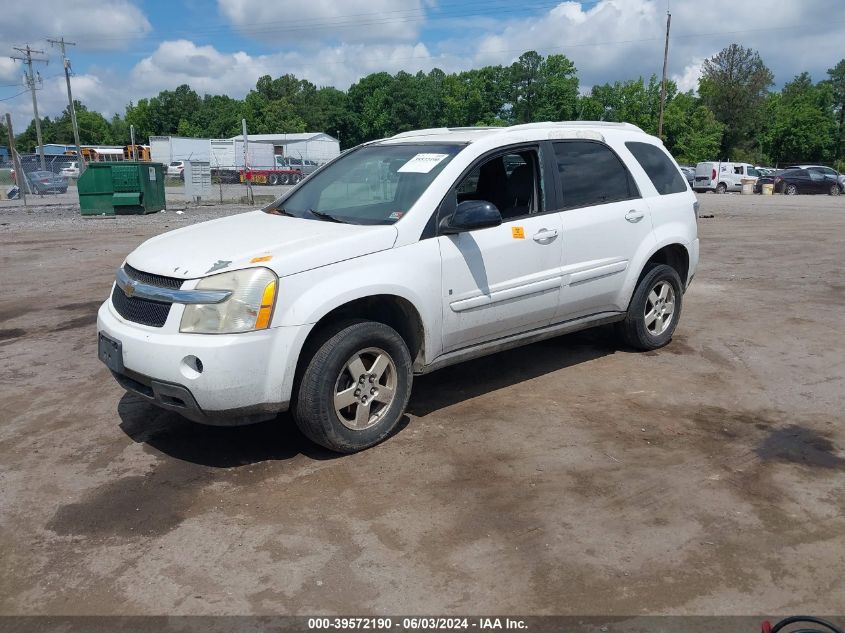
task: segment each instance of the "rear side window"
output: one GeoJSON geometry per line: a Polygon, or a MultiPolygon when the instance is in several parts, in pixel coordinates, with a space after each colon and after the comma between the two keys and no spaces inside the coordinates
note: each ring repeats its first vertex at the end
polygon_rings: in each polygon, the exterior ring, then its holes
{"type": "Polygon", "coordinates": [[[626,142],[626,146],[649,177],[659,194],[664,195],[687,191],[687,183],[671,159],[658,146],[640,142],[626,142]]]}
{"type": "Polygon", "coordinates": [[[566,209],[597,205],[639,197],[639,193],[630,175],[622,162],[613,151],[601,143],[589,141],[563,141],[554,143],[554,147],[563,198],[562,208],[566,209]]]}

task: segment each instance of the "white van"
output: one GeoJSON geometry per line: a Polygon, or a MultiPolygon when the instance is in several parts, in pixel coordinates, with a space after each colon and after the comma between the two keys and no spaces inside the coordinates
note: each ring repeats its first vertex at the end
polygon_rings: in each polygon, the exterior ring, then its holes
{"type": "Polygon", "coordinates": [[[756,168],[748,163],[722,162],[706,161],[697,163],[693,185],[694,191],[699,192],[714,191],[718,193],[725,193],[729,191],[740,192],[742,185],[742,179],[751,179],[756,180],[760,175],[756,168]]]}

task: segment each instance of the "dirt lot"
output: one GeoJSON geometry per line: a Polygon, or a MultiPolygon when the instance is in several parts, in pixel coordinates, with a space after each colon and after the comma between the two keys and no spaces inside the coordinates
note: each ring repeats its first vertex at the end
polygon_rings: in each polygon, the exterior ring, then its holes
{"type": "Polygon", "coordinates": [[[253,427],[225,429],[196,426],[123,393],[96,358],[95,314],[125,253],[160,231],[223,213],[210,209],[107,220],[84,220],[61,208],[29,213],[0,206],[0,390],[0,614],[461,613],[584,614],[845,613],[845,336],[845,198],[701,196],[702,205],[702,266],[685,300],[683,319],[672,344],[657,352],[638,354],[620,349],[604,330],[569,336],[450,368],[417,380],[406,426],[388,442],[361,454],[337,458],[304,441],[287,417],[253,427]]]}

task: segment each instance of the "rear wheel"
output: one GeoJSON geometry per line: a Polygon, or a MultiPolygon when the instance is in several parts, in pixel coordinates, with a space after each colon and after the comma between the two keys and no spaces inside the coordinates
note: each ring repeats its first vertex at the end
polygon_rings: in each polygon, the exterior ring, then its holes
{"type": "Polygon", "coordinates": [[[785,189],[785,194],[788,195],[797,195],[798,193],[798,189],[796,185],[792,184],[788,184],[785,189]]]}
{"type": "Polygon", "coordinates": [[[290,180],[290,176],[287,174],[282,174],[280,178],[282,180],[280,180],[282,185],[286,185],[289,184],[290,180]]]}
{"type": "Polygon", "coordinates": [[[722,194],[726,193],[727,189],[727,185],[724,183],[719,183],[716,188],[716,193],[721,194],[722,194]]]}
{"type": "Polygon", "coordinates": [[[681,280],[676,270],[668,265],[660,264],[651,264],[637,286],[630,303],[626,318],[617,326],[625,343],[636,349],[645,351],[659,348],[667,344],[671,339],[681,314],[683,289],[681,280]]]}
{"type": "Polygon", "coordinates": [[[275,173],[272,173],[268,176],[267,181],[268,185],[274,186],[278,184],[279,184],[279,175],[275,173]]]}
{"type": "Polygon", "coordinates": [[[410,395],[413,374],[411,356],[404,341],[397,332],[385,324],[368,321],[359,321],[342,324],[325,333],[303,373],[296,395],[293,416],[300,430],[314,442],[336,452],[351,453],[371,447],[384,439],[395,429],[403,414],[410,395]]]}
{"type": "Polygon", "coordinates": [[[830,189],[830,190],[829,194],[833,196],[838,196],[842,192],[840,186],[837,184],[833,184],[830,189]]]}

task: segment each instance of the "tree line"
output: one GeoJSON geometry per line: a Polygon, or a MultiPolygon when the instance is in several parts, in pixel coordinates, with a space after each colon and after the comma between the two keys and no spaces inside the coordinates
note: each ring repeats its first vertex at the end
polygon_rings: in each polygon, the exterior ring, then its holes
{"type": "MultiPolygon", "coordinates": [[[[625,121],[657,135],[661,85],[655,75],[593,86],[587,94],[581,94],[577,68],[564,54],[543,55],[528,50],[509,66],[497,65],[448,74],[436,68],[427,73],[373,73],[362,78],[345,91],[319,86],[290,74],[261,77],[243,100],[223,95],[200,95],[186,84],[127,105],[124,115],[109,119],[77,102],[77,119],[83,144],[129,144],[129,126],[134,124],[138,143],[156,135],[226,138],[241,133],[241,119],[246,119],[250,134],[320,131],[340,138],[343,147],[405,131],[422,128],[489,125],[500,126],[538,121],[587,120],[625,121]]],[[[774,77],[757,52],[734,43],[704,62],[697,91],[679,92],[674,82],[668,81],[663,135],[665,145],[682,164],[712,159],[730,159],[762,164],[784,164],[794,162],[817,162],[845,166],[845,58],[827,71],[827,77],[814,83],[806,71],[774,91],[774,77]]],[[[57,118],[42,118],[44,143],[71,143],[73,138],[68,109],[57,118]]],[[[16,139],[21,151],[31,151],[36,144],[34,120],[16,139]]]]}

